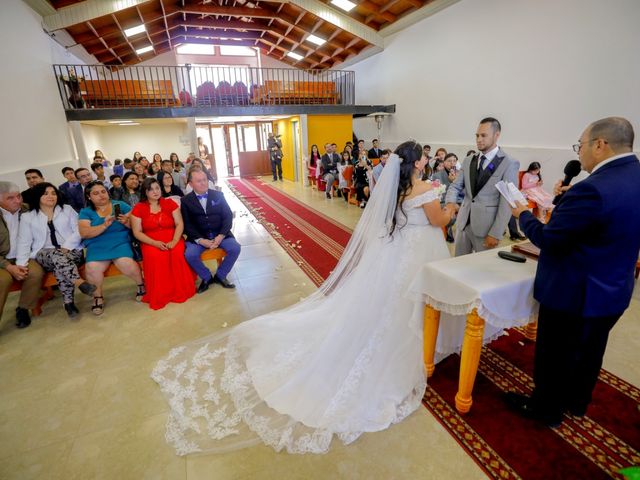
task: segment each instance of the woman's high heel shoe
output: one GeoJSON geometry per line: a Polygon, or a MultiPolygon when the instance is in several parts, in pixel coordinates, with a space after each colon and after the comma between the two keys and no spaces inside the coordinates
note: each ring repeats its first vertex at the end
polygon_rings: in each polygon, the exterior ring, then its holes
{"type": "Polygon", "coordinates": [[[138,289],[135,298],[137,302],[141,302],[144,295],[146,295],[146,291],[145,286],[144,284],[139,284],[137,285],[138,289]]]}
{"type": "Polygon", "coordinates": [[[97,316],[102,315],[104,311],[104,300],[103,296],[94,296],[93,299],[93,305],[91,308],[93,314],[97,316]]]}

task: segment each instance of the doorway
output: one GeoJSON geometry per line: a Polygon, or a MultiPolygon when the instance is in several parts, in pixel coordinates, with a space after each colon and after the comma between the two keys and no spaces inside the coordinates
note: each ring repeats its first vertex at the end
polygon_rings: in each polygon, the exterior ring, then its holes
{"type": "Polygon", "coordinates": [[[300,124],[298,120],[294,120],[291,122],[292,126],[293,145],[294,153],[294,181],[297,182],[300,180],[300,174],[301,164],[299,143],[300,139],[300,124]]]}

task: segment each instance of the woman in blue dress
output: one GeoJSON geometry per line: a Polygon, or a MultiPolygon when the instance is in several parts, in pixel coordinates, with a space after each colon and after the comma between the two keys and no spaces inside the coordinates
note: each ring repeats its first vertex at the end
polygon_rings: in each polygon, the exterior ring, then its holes
{"type": "Polygon", "coordinates": [[[104,310],[104,299],[102,293],[102,286],[105,272],[113,262],[120,272],[135,281],[138,288],[136,294],[136,300],[140,301],[145,293],[144,284],[139,265],[133,258],[133,252],[131,244],[129,215],[131,208],[127,203],[110,199],[107,190],[101,182],[94,181],[89,183],[85,189],[85,199],[87,207],[83,208],[79,214],[79,231],[86,248],[86,260],[85,273],[86,277],[96,288],[93,297],[92,312],[96,315],[101,315],[104,310]]]}

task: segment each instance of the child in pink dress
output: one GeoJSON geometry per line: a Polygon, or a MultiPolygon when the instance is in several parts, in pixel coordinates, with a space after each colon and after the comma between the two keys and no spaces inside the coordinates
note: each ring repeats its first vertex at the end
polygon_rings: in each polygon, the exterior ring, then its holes
{"type": "Polygon", "coordinates": [[[521,186],[521,190],[523,194],[527,199],[536,203],[538,208],[538,216],[543,222],[546,217],[548,210],[553,208],[552,199],[553,201],[553,196],[542,188],[543,182],[540,173],[541,165],[537,162],[532,162],[522,177],[521,186]]]}

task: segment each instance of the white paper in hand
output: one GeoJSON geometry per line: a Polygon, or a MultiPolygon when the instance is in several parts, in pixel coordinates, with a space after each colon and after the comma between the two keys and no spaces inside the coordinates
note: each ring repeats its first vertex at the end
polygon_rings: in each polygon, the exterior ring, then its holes
{"type": "Polygon", "coordinates": [[[516,202],[526,205],[527,201],[523,195],[518,189],[512,182],[507,182],[501,181],[497,182],[495,186],[503,197],[505,198],[512,208],[516,208],[516,202]]]}

